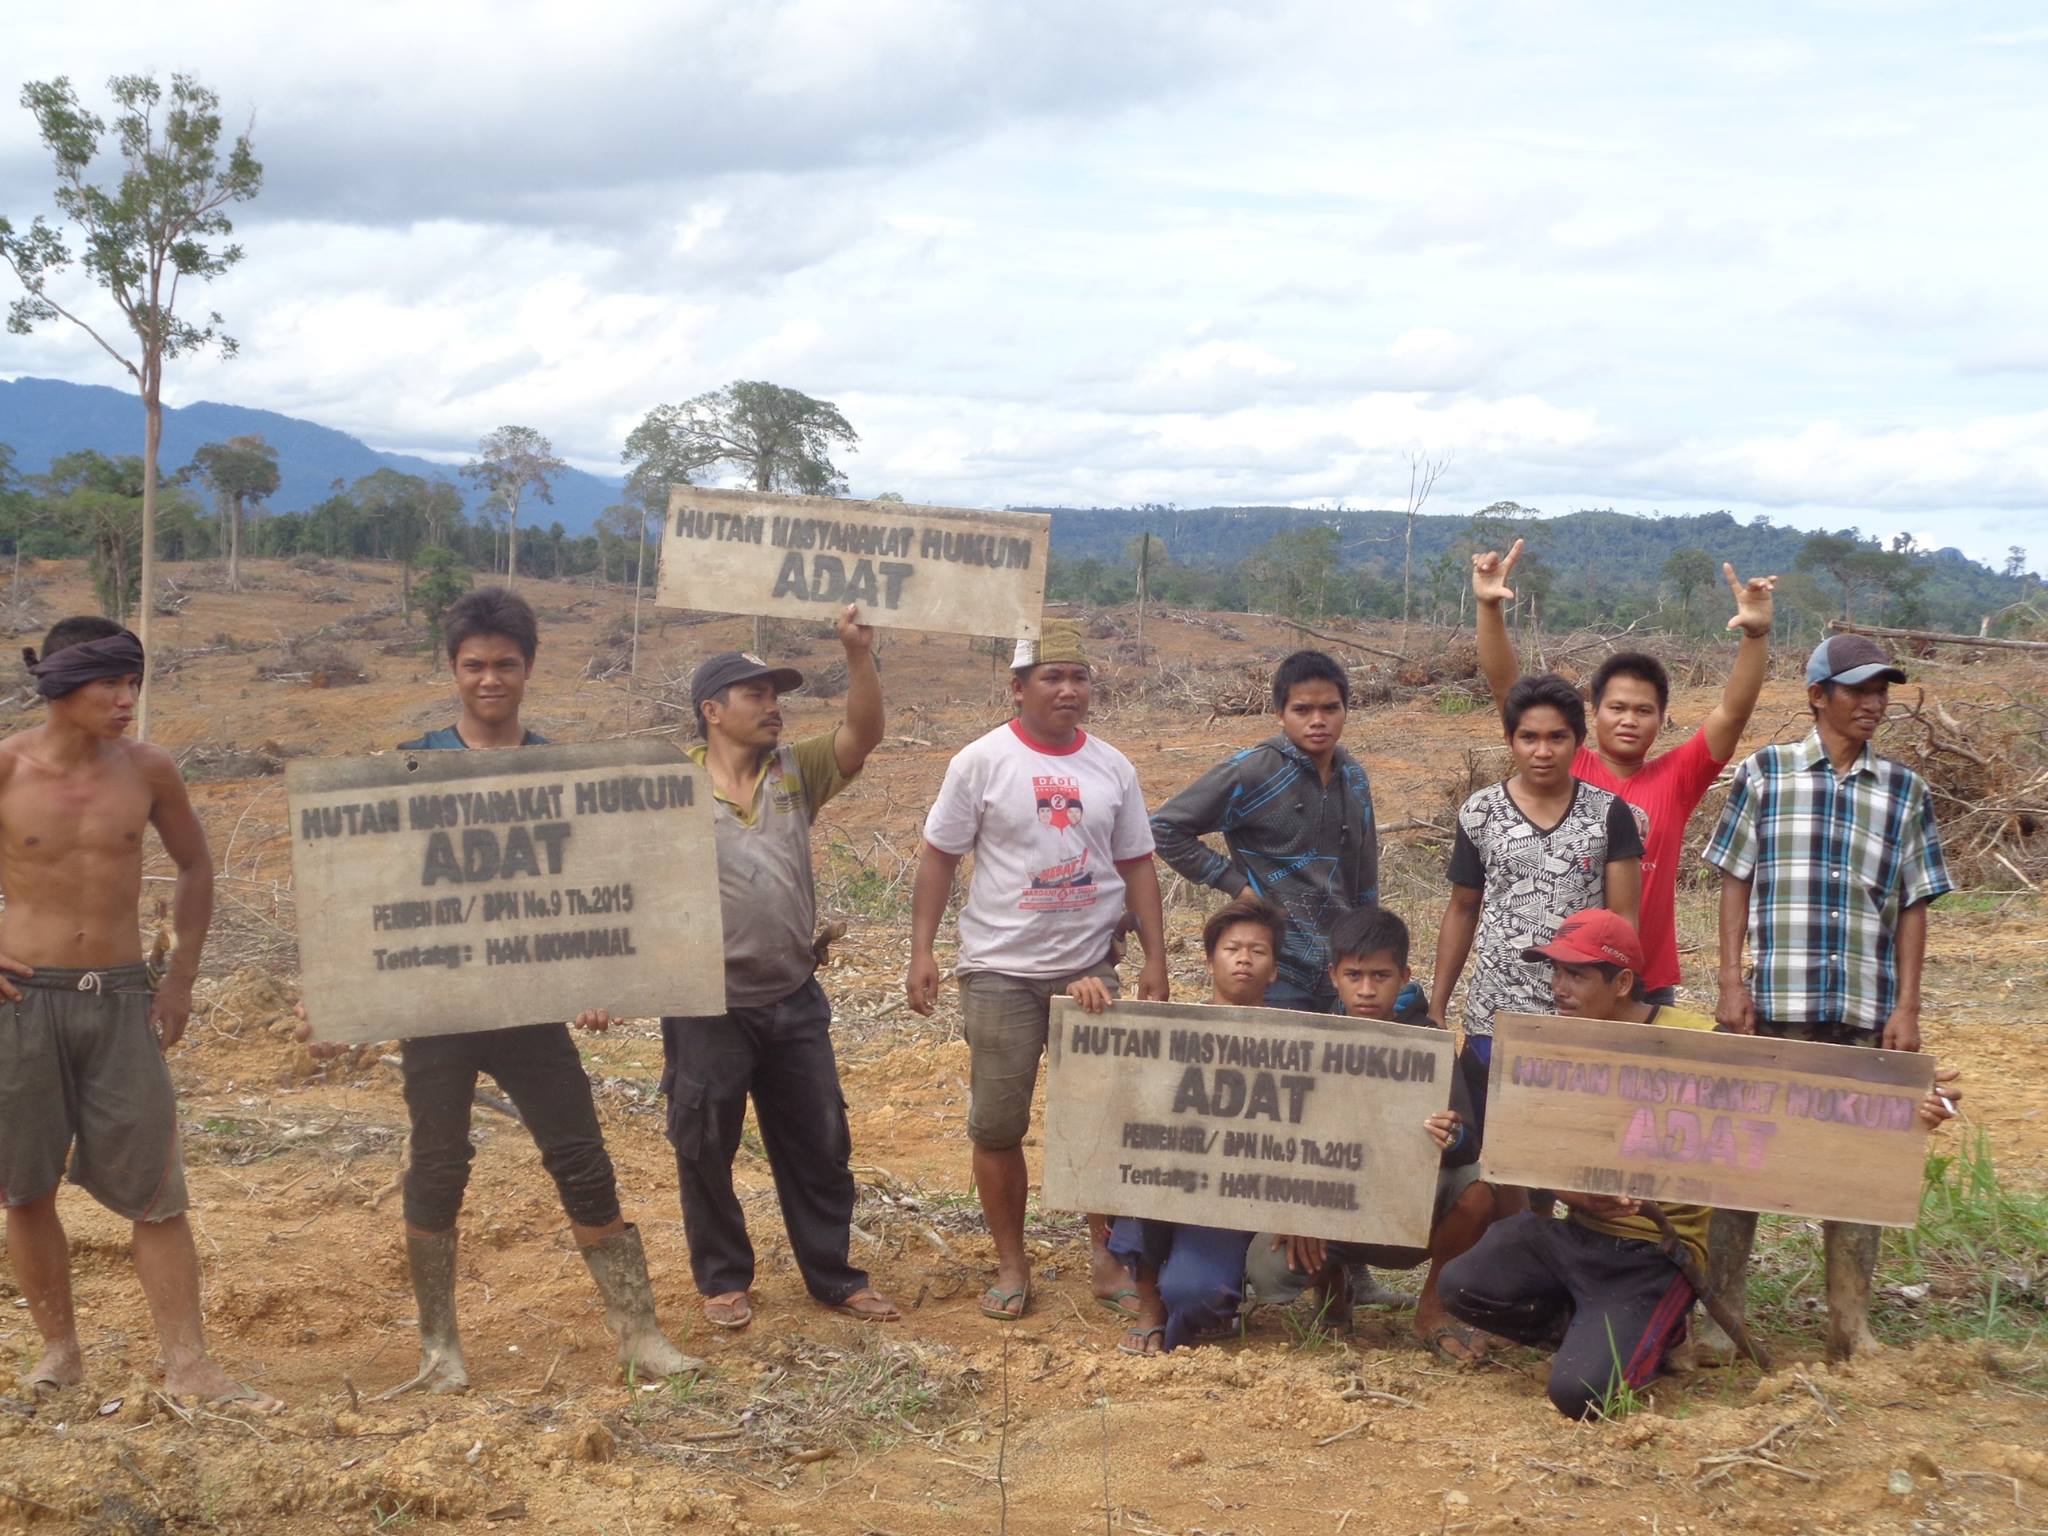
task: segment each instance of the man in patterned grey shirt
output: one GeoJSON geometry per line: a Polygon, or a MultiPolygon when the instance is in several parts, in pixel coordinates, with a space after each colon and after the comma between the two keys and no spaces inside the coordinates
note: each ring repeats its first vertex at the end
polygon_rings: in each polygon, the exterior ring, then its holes
{"type": "MultiPolygon", "coordinates": [[[[1863,636],[1835,635],[1821,642],[1808,661],[1807,678],[1815,729],[1800,743],[1767,746],[1742,763],[1704,858],[1721,873],[1719,1025],[1734,1032],[1908,1051],[1920,1050],[1919,1008],[1929,903],[1951,889],[1927,786],[1913,770],[1873,752],[1870,742],[1886,716],[1889,685],[1907,678],[1880,646],[1863,636]],[[1744,937],[1755,947],[1754,981],[1744,982],[1744,937]]],[[[1878,1227],[1828,1221],[1824,1226],[1831,1355],[1842,1359],[1872,1344],[1867,1307],[1881,1237],[1878,1227]]],[[[1717,1210],[1709,1238],[1712,1286],[1740,1312],[1756,1214],[1717,1210]]],[[[1731,1348],[1711,1326],[1702,1334],[1702,1350],[1720,1355],[1731,1348]]]]}

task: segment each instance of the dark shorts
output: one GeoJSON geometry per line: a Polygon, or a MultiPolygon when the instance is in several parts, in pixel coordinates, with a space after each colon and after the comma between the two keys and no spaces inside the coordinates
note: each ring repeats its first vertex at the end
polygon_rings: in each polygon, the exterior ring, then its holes
{"type": "Polygon", "coordinates": [[[1677,1000],[1677,986],[1672,984],[1646,991],[1641,1000],[1647,1004],[1657,1007],[1675,1007],[1677,1000]]]}
{"type": "Polygon", "coordinates": [[[1068,984],[1085,975],[1100,978],[1114,997],[1119,989],[1114,965],[1106,959],[1102,964],[1057,977],[1018,977],[983,970],[959,976],[965,1038],[970,1048],[970,1081],[969,1136],[974,1145],[987,1150],[1007,1150],[1019,1146],[1027,1133],[1040,1062],[1047,1044],[1051,998],[1065,994],[1068,984]]]}
{"type": "Polygon", "coordinates": [[[178,1137],[175,1091],[149,1018],[152,995],[144,965],[97,970],[39,967],[32,978],[13,978],[23,999],[0,1007],[0,1205],[21,1207],[54,1192],[69,1165],[69,1178],[109,1209],[133,1221],[163,1221],[185,1213],[188,1197],[178,1137]]]}

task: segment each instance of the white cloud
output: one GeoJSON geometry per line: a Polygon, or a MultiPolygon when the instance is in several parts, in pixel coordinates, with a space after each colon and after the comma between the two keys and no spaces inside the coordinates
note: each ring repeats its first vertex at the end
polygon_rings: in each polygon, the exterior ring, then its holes
{"type": "MultiPolygon", "coordinates": [[[[1987,548],[2048,501],[2038,390],[2048,319],[2036,254],[2048,246],[2048,205],[2019,193],[2047,135],[2030,6],[1983,6],[1965,37],[1944,7],[1505,7],[1462,0],[1389,9],[1311,0],[1163,8],[1128,0],[689,0],[583,9],[538,1],[289,11],[244,0],[191,17],[135,3],[13,19],[9,55],[21,78],[69,72],[91,98],[114,69],[188,67],[222,91],[231,123],[253,109],[267,189],[238,222],[249,260],[211,294],[245,345],[239,361],[175,367],[173,399],[224,398],[312,417],[379,442],[459,455],[500,421],[531,421],[575,460],[606,465],[643,411],[740,377],[766,377],[840,401],[862,434],[855,486],[967,503],[1400,499],[1410,448],[1453,454],[1437,504],[1726,506],[1830,523],[1948,529],[1987,548]]],[[[0,110],[0,213],[46,205],[49,169],[22,113],[0,110]]],[[[6,370],[123,382],[79,337],[47,331],[0,351],[6,370]]]]}

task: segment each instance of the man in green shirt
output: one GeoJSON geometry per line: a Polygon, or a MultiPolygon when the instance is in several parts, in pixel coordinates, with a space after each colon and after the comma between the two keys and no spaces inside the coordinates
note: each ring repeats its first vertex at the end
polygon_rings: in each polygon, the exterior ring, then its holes
{"type": "Polygon", "coordinates": [[[849,1128],[830,1035],[831,1007],[815,977],[815,895],[809,830],[817,811],[855,777],[883,735],[885,720],[872,631],[849,604],[835,621],[849,671],[846,717],[834,730],[790,745],[782,743],[781,695],[803,686],[801,673],[739,652],[722,653],[697,668],[691,698],[702,741],[689,752],[711,777],[726,951],[726,1013],[708,1017],[666,1017],[662,1020],[669,1135],[676,1152],[687,1243],[708,1322],[735,1329],[750,1322],[754,1255],[731,1175],[750,1093],[793,1253],[813,1298],[865,1320],[890,1321],[901,1315],[848,1260],[854,1196],[849,1128]]]}

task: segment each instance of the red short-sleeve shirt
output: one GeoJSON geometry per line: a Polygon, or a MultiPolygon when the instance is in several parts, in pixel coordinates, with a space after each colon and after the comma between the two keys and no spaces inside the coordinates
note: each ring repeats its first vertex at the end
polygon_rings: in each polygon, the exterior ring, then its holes
{"type": "Polygon", "coordinates": [[[1590,747],[1581,746],[1573,763],[1573,774],[1586,783],[1614,793],[1632,809],[1644,845],[1639,931],[1647,961],[1643,982],[1647,991],[1677,984],[1680,974],[1675,927],[1675,883],[1681,860],[1683,835],[1691,815],[1727,761],[1714,758],[1702,730],[1670,751],[1649,760],[1630,778],[1617,777],[1590,747]]]}

